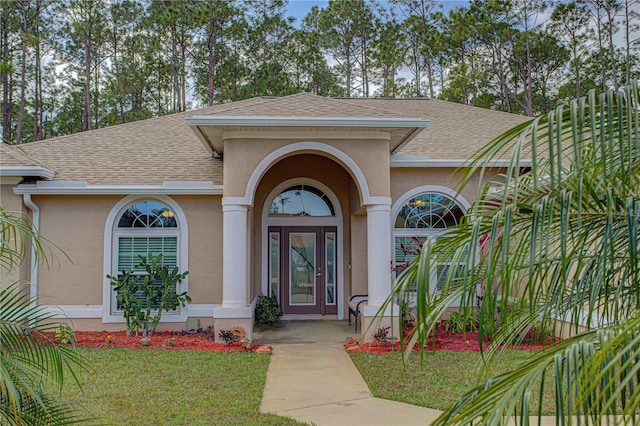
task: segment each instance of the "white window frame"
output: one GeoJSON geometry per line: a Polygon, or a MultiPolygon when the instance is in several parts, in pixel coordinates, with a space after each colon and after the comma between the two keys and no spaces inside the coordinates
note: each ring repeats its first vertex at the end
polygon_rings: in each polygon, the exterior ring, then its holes
{"type": "MultiPolygon", "coordinates": [[[[428,238],[441,234],[446,228],[439,229],[429,228],[396,228],[395,225],[397,217],[405,203],[417,196],[426,193],[446,196],[452,200],[462,211],[465,217],[471,204],[462,196],[452,189],[444,186],[434,185],[425,185],[413,188],[400,196],[393,205],[391,211],[391,225],[392,233],[391,244],[392,262],[394,267],[396,266],[395,243],[397,237],[408,237],[428,238]]],[[[432,266],[432,277],[429,291],[432,293],[436,291],[437,281],[437,264],[445,264],[448,262],[441,262],[432,266]]],[[[451,306],[455,307],[459,306],[460,300],[455,300],[451,306]]]]}
{"type": "MultiPolygon", "coordinates": [[[[102,323],[125,323],[122,312],[115,309],[115,293],[106,275],[118,275],[118,239],[122,237],[177,236],[177,263],[179,270],[183,272],[188,270],[188,228],[185,214],[177,202],[168,196],[162,195],[145,196],[131,195],[120,200],[110,211],[105,225],[104,244],[103,302],[102,323]],[[118,228],[118,222],[123,213],[131,206],[142,201],[152,201],[166,205],[174,214],[178,228],[142,228],[138,229],[132,228],[118,228]]],[[[188,308],[177,310],[173,313],[165,311],[160,322],[181,322],[186,321],[188,308]]],[[[188,275],[179,285],[178,292],[188,291],[188,275]]]]}

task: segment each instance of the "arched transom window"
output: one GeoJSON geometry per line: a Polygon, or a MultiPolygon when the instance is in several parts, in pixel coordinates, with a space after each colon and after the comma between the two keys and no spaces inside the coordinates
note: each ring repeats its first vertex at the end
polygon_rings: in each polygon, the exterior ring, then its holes
{"type": "Polygon", "coordinates": [[[449,197],[441,194],[431,193],[422,193],[405,202],[396,218],[394,229],[422,229],[437,232],[442,229],[459,223],[464,214],[461,208],[449,197]]]}
{"type": "MultiPolygon", "coordinates": [[[[121,275],[123,270],[133,270],[141,275],[145,273],[144,269],[139,266],[142,257],[146,257],[150,254],[154,256],[163,255],[161,264],[172,268],[179,265],[179,251],[180,229],[174,213],[167,205],[155,200],[145,200],[136,202],[125,209],[116,220],[114,232],[114,260],[112,264],[114,269],[113,274],[121,275]]],[[[112,313],[120,310],[117,305],[115,292],[113,292],[112,303],[112,313]]]]}
{"type": "Polygon", "coordinates": [[[307,185],[296,185],[288,188],[283,191],[275,197],[269,209],[269,216],[273,217],[282,216],[307,216],[322,217],[335,216],[335,211],[333,206],[327,195],[315,187],[307,185]]]}
{"type": "MultiPolygon", "coordinates": [[[[405,269],[419,254],[423,243],[429,236],[441,234],[446,228],[459,224],[464,216],[464,212],[460,205],[447,195],[430,192],[425,192],[414,196],[403,203],[395,219],[393,232],[394,236],[395,270],[399,272],[405,269]]],[[[438,283],[443,279],[451,264],[442,262],[437,265],[438,283]]]]}

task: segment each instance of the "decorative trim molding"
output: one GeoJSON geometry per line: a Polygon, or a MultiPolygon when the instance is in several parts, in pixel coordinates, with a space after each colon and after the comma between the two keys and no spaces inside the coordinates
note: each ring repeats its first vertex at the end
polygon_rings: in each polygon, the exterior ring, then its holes
{"type": "Polygon", "coordinates": [[[407,128],[423,128],[427,126],[430,121],[418,118],[374,118],[340,117],[285,117],[263,116],[233,116],[211,115],[195,115],[186,119],[187,124],[191,126],[250,126],[273,127],[365,127],[382,128],[386,127],[407,128]]]}
{"type": "Polygon", "coordinates": [[[161,185],[95,185],[89,184],[85,181],[39,181],[35,184],[21,184],[14,188],[14,193],[19,194],[50,195],[93,195],[97,194],[114,195],[222,195],[223,191],[222,185],[216,185],[210,181],[166,181],[161,185]]]}
{"type": "MultiPolygon", "coordinates": [[[[325,133],[320,133],[316,131],[286,131],[274,131],[269,133],[268,139],[301,139],[305,140],[314,139],[321,139],[372,140],[390,140],[391,136],[389,132],[377,131],[328,131],[325,133]]],[[[222,140],[245,139],[265,139],[265,135],[264,131],[245,131],[227,130],[222,132],[222,140]]]]}
{"type": "Polygon", "coordinates": [[[213,318],[217,319],[230,319],[249,318],[253,317],[253,304],[240,307],[224,307],[220,305],[214,306],[213,318]]]}
{"type": "MultiPolygon", "coordinates": [[[[41,305],[45,313],[49,315],[54,319],[102,319],[103,305],[41,305]]],[[[214,309],[218,305],[212,304],[189,304],[176,313],[165,312],[160,322],[176,322],[176,316],[196,317],[213,318],[214,309]]],[[[109,321],[112,322],[125,322],[123,317],[121,321],[109,321]]]]}
{"type": "MultiPolygon", "coordinates": [[[[390,163],[390,168],[455,168],[468,167],[473,159],[432,159],[426,156],[391,156],[390,163]]],[[[506,168],[511,165],[511,159],[495,159],[485,163],[485,167],[506,168]]],[[[520,167],[530,167],[532,163],[531,160],[525,159],[520,159],[520,167]]]]}
{"type": "Polygon", "coordinates": [[[188,317],[200,317],[213,318],[215,308],[219,305],[211,304],[188,304],[185,309],[188,317]]]}
{"type": "Polygon", "coordinates": [[[45,313],[51,315],[53,319],[82,319],[80,318],[89,319],[101,319],[103,307],[99,305],[41,305],[45,313]]]}

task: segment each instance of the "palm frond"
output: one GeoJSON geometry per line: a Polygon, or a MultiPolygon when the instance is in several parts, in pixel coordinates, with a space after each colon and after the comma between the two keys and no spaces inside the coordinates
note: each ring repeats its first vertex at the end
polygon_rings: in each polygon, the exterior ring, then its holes
{"type": "Polygon", "coordinates": [[[443,415],[443,419],[463,423],[481,419],[489,425],[515,414],[528,419],[529,393],[534,380],[541,380],[543,372],[553,367],[556,383],[545,383],[558,391],[557,412],[596,417],[618,410],[622,414],[635,413],[640,396],[635,381],[638,374],[633,364],[640,345],[632,328],[639,314],[640,282],[638,251],[640,208],[640,155],[638,85],[598,95],[594,92],[507,132],[488,145],[474,157],[460,178],[462,188],[481,176],[477,198],[463,222],[445,237],[430,243],[406,273],[400,276],[388,301],[406,300],[410,282],[416,283],[416,318],[418,323],[411,341],[423,343],[454,300],[459,301],[464,316],[477,309],[480,316],[480,334],[491,333],[493,345],[486,355],[488,361],[500,345],[518,342],[531,327],[546,326],[556,335],[569,334],[576,336],[554,345],[518,371],[495,378],[466,396],[443,415]],[[439,292],[429,293],[429,275],[434,259],[447,259],[462,266],[457,274],[448,274],[439,292]],[[507,155],[508,165],[498,177],[490,166],[507,155]],[[478,308],[475,297],[479,286],[485,286],[486,291],[478,308]],[[614,343],[625,351],[626,360],[614,355],[614,343]],[[600,370],[598,363],[611,362],[611,369],[600,370]],[[478,242],[481,235],[489,236],[481,248],[478,242]],[[483,407],[491,418],[471,407],[483,407]],[[625,390],[614,389],[613,383],[620,384],[625,390]]]}
{"type": "Polygon", "coordinates": [[[74,407],[58,401],[46,392],[43,383],[51,384],[61,391],[68,374],[78,383],[73,371],[78,368],[88,368],[88,365],[74,347],[61,346],[52,336],[54,325],[46,321],[51,318],[27,295],[17,283],[0,290],[0,423],[17,424],[69,424],[85,420],[74,407]]]}

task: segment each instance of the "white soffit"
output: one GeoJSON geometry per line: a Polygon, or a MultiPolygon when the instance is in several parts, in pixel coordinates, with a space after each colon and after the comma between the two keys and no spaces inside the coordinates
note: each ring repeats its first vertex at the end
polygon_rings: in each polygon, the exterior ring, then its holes
{"type": "Polygon", "coordinates": [[[91,185],[84,181],[40,181],[34,184],[21,184],[14,188],[14,193],[19,194],[52,195],[81,195],[102,194],[106,195],[121,194],[131,195],[132,194],[140,194],[151,195],[156,194],[179,195],[222,195],[222,185],[215,185],[209,181],[166,181],[161,185],[91,185]]]}
{"type": "Polygon", "coordinates": [[[263,116],[233,116],[201,115],[186,118],[187,124],[191,126],[195,133],[211,154],[221,154],[223,150],[223,141],[221,136],[215,132],[207,132],[203,128],[212,127],[220,128],[220,132],[225,129],[245,129],[258,128],[262,130],[266,129],[317,129],[322,132],[331,129],[375,129],[391,131],[402,129],[401,135],[392,136],[390,147],[391,154],[398,152],[412,139],[429,124],[429,120],[418,118],[382,118],[360,117],[285,117],[263,116]]]}

